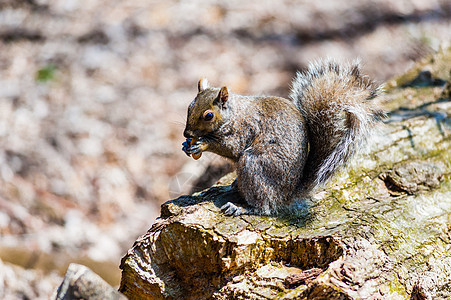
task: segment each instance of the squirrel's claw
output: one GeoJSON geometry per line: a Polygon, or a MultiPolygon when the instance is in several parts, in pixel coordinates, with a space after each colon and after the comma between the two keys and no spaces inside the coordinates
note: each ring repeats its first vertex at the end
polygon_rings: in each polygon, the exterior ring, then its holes
{"type": "Polygon", "coordinates": [[[187,156],[189,156],[193,154],[196,155],[196,154],[200,154],[203,150],[201,146],[203,142],[202,139],[200,139],[191,145],[191,139],[189,138],[184,142],[182,144],[182,151],[184,151],[187,156]]]}
{"type": "Polygon", "coordinates": [[[238,206],[231,202],[228,202],[221,207],[221,211],[226,215],[231,216],[238,216],[249,213],[248,212],[248,210],[238,206]]]}
{"type": "Polygon", "coordinates": [[[188,150],[191,154],[200,154],[202,151],[200,147],[201,146],[201,142],[198,141],[194,143],[188,150]]]}
{"type": "Polygon", "coordinates": [[[186,155],[189,156],[190,156],[191,152],[189,150],[190,146],[191,148],[190,144],[190,141],[187,139],[186,141],[182,143],[182,151],[185,152],[186,155]]]}

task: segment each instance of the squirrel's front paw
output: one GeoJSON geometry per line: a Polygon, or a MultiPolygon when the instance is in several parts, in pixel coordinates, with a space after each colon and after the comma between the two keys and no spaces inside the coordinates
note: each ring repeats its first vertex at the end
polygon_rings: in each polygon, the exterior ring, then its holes
{"type": "Polygon", "coordinates": [[[248,209],[243,208],[238,206],[231,202],[228,202],[221,207],[221,211],[226,215],[233,216],[237,216],[247,214],[249,213],[248,209]]]}
{"type": "Polygon", "coordinates": [[[182,143],[182,151],[185,152],[186,155],[189,156],[191,155],[191,152],[189,150],[191,146],[190,143],[191,145],[191,139],[186,139],[186,141],[182,143]]]}
{"type": "Polygon", "coordinates": [[[203,149],[202,150],[203,140],[201,139],[197,140],[192,140],[190,143],[191,145],[189,149],[188,149],[192,155],[198,155],[202,153],[203,149]]]}
{"type": "Polygon", "coordinates": [[[208,145],[202,138],[200,139],[193,139],[189,138],[184,142],[182,144],[182,151],[184,151],[189,157],[190,155],[196,160],[200,158],[202,154],[202,152],[206,150],[208,146],[208,145]]]}

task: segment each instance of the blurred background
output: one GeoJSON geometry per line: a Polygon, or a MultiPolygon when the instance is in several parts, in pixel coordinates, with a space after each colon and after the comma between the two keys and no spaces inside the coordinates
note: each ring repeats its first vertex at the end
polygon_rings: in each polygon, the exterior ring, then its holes
{"type": "Polygon", "coordinates": [[[76,262],[87,265],[116,287],[120,279],[120,259],[138,236],[144,234],[159,214],[160,205],[170,199],[210,184],[230,168],[223,160],[207,153],[198,161],[192,160],[181,151],[186,108],[197,92],[197,80],[205,75],[214,86],[227,85],[236,93],[288,96],[291,79],[297,70],[305,69],[309,61],[326,56],[350,60],[361,58],[366,73],[381,83],[406,70],[417,60],[449,44],[451,40],[451,2],[447,0],[396,0],[252,1],[232,0],[228,1],[74,0],[0,0],[0,299],[47,299],[59,284],[69,263],[76,262]]]}

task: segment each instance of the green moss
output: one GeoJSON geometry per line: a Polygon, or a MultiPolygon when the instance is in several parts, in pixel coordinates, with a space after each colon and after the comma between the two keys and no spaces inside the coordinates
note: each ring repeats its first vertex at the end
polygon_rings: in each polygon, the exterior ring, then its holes
{"type": "MultiPolygon", "coordinates": [[[[396,295],[396,294],[407,299],[409,298],[409,294],[407,293],[404,285],[400,282],[399,278],[396,273],[391,273],[388,277],[386,283],[379,288],[380,290],[387,291],[388,296],[392,295],[396,295]]],[[[387,297],[387,299],[389,298],[391,297],[387,297]]]]}
{"type": "Polygon", "coordinates": [[[442,79],[448,81],[450,80],[451,75],[449,71],[449,67],[451,64],[451,46],[446,49],[442,49],[436,53],[424,59],[419,62],[413,67],[405,73],[391,80],[387,86],[387,92],[391,92],[393,88],[400,87],[411,81],[415,79],[421,71],[427,70],[431,72],[433,77],[442,79]]]}
{"type": "Polygon", "coordinates": [[[36,81],[41,82],[43,83],[48,82],[54,79],[56,74],[57,69],[56,65],[52,64],[48,64],[37,71],[35,78],[36,78],[36,81]]]}

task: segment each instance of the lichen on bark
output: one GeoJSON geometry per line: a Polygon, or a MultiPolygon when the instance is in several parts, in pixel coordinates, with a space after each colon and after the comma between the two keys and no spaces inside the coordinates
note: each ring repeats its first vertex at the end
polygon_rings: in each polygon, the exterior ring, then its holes
{"type": "Polygon", "coordinates": [[[450,81],[451,49],[446,49],[421,62],[406,74],[389,82],[386,95],[380,103],[390,111],[388,120],[370,140],[368,149],[356,157],[348,168],[339,173],[326,188],[311,200],[298,203],[290,216],[282,215],[277,217],[257,216],[226,217],[221,213],[219,207],[233,196],[230,176],[215,186],[199,193],[169,201],[162,206],[161,216],[147,233],[138,239],[122,260],[122,278],[120,290],[131,299],[363,299],[372,298],[404,299],[412,297],[444,299],[451,296],[451,103],[446,90],[450,81]]]}

